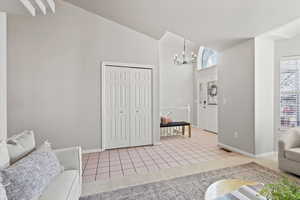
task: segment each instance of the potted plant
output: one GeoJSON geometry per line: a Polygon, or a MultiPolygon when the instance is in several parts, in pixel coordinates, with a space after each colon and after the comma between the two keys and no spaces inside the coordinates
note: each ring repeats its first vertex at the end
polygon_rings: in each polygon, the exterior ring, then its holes
{"type": "Polygon", "coordinates": [[[263,189],[260,192],[261,195],[265,197],[269,200],[300,200],[300,186],[296,183],[292,181],[291,181],[287,178],[282,178],[278,183],[270,184],[265,185],[263,189]]]}

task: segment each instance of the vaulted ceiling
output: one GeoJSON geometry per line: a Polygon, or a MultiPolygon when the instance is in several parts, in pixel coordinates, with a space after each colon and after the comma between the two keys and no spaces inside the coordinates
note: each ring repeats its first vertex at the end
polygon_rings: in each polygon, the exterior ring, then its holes
{"type": "Polygon", "coordinates": [[[205,45],[219,49],[224,49],[242,40],[256,36],[276,27],[287,23],[299,17],[300,0],[65,0],[84,9],[92,12],[155,38],[160,39],[166,31],[169,31],[184,36],[190,40],[202,45],[205,45]]]}
{"type": "Polygon", "coordinates": [[[12,14],[16,14],[29,15],[28,11],[26,10],[19,0],[0,0],[0,11],[2,12],[6,12],[12,14]]]}
{"type": "MultiPolygon", "coordinates": [[[[167,31],[183,36],[199,45],[204,45],[221,50],[229,47],[243,40],[259,35],[279,26],[283,25],[299,17],[300,0],[64,0],[77,6],[128,27],[148,35],[156,39],[160,39],[167,31]]],[[[12,13],[27,14],[27,12],[18,0],[0,0],[0,11],[4,11],[12,13]]]]}

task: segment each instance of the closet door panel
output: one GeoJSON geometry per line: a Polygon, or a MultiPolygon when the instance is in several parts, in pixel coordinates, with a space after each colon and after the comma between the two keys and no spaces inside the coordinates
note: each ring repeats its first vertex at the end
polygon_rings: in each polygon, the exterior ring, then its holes
{"type": "Polygon", "coordinates": [[[131,145],[134,146],[147,145],[152,143],[152,118],[151,120],[152,114],[152,105],[151,101],[152,97],[152,89],[151,82],[152,84],[151,70],[145,69],[131,69],[131,93],[130,97],[131,107],[131,145]]]}
{"type": "Polygon", "coordinates": [[[130,71],[128,68],[112,67],[106,67],[105,74],[106,79],[105,82],[105,118],[105,131],[107,148],[117,148],[130,146],[130,71]]]}

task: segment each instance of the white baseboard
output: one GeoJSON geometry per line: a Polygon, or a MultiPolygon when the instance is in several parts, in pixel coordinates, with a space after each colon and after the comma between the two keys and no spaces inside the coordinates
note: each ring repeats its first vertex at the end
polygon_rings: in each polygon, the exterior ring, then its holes
{"type": "Polygon", "coordinates": [[[89,153],[93,153],[105,151],[102,149],[88,149],[86,150],[82,150],[83,155],[84,154],[89,153]]]}
{"type": "Polygon", "coordinates": [[[274,155],[272,154],[278,153],[274,151],[274,152],[263,153],[261,154],[255,155],[256,158],[258,158],[274,155]]]}
{"type": "Polygon", "coordinates": [[[253,158],[259,158],[273,155],[274,153],[278,153],[276,152],[270,152],[259,154],[258,155],[252,154],[248,152],[243,151],[237,148],[233,147],[229,145],[221,144],[223,143],[218,143],[218,146],[223,147],[221,148],[227,149],[231,151],[239,153],[253,158]]]}
{"type": "MultiPolygon", "coordinates": [[[[92,153],[101,152],[105,151],[105,149],[85,149],[87,150],[82,150],[82,154],[92,153]]],[[[154,146],[163,144],[160,142],[155,143],[153,144],[154,146]]]]}
{"type": "Polygon", "coordinates": [[[218,146],[219,146],[225,149],[235,152],[245,155],[250,157],[255,158],[255,155],[248,152],[246,152],[237,148],[227,145],[223,144],[218,142],[218,146]]]}

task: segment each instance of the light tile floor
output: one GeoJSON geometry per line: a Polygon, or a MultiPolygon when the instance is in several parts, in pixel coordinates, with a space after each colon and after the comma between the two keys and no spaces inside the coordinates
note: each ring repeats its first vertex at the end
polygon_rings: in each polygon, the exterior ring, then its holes
{"type": "Polygon", "coordinates": [[[192,138],[177,136],[166,137],[161,139],[161,145],[129,148],[110,150],[97,153],[83,154],[83,179],[84,183],[88,183],[101,180],[108,180],[112,178],[132,175],[150,173],[169,168],[173,168],[208,162],[209,161],[227,159],[237,155],[236,153],[228,152],[218,148],[217,143],[217,135],[203,131],[199,129],[192,129],[192,138]]]}
{"type": "MultiPolygon", "coordinates": [[[[151,172],[141,173],[137,173],[130,176],[122,176],[109,179],[83,183],[82,196],[86,196],[99,193],[111,191],[128,187],[133,186],[168,180],[179,177],[187,176],[213,170],[245,164],[251,162],[255,162],[259,164],[279,172],[277,160],[277,154],[272,155],[259,158],[253,158],[241,155],[242,154],[236,154],[236,156],[231,156],[226,159],[214,160],[183,166],[171,168],[161,169],[157,171],[151,172]]],[[[288,173],[284,175],[290,176],[288,173]]]]}

